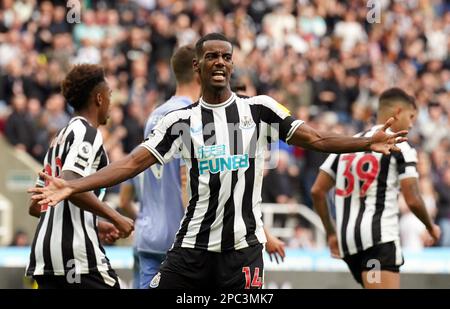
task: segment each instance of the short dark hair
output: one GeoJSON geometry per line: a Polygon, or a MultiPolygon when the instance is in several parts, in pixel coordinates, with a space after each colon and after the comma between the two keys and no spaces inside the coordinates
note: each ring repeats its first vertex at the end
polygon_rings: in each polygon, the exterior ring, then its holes
{"type": "Polygon", "coordinates": [[[223,34],[219,33],[210,33],[205,35],[198,40],[195,45],[196,53],[197,57],[200,57],[202,54],[203,48],[203,44],[207,41],[214,40],[218,40],[227,42],[231,44],[232,45],[231,41],[226,38],[223,34]]]}
{"type": "Polygon", "coordinates": [[[89,98],[92,92],[96,86],[105,81],[105,74],[102,66],[93,64],[78,64],[73,67],[62,82],[61,85],[61,93],[69,104],[73,107],[76,112],[84,109],[87,107],[89,98]]]}
{"type": "Polygon", "coordinates": [[[414,97],[409,95],[403,90],[397,87],[393,87],[386,90],[381,93],[379,100],[379,106],[380,108],[391,107],[394,103],[399,101],[414,108],[414,109],[418,109],[417,108],[414,97]]]}
{"type": "Polygon", "coordinates": [[[195,49],[193,45],[186,45],[177,49],[173,55],[171,59],[171,66],[178,84],[185,84],[190,83],[194,79],[195,73],[193,67],[192,60],[196,57],[195,49]]]}

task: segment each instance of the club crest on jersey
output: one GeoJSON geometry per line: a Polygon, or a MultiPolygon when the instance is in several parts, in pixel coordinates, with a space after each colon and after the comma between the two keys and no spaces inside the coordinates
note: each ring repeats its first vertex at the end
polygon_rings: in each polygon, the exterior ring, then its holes
{"type": "Polygon", "coordinates": [[[239,128],[240,127],[242,129],[250,129],[256,126],[255,122],[253,120],[250,116],[242,116],[240,120],[239,128]]]}
{"type": "Polygon", "coordinates": [[[93,145],[88,142],[83,142],[79,145],[78,149],[78,153],[80,157],[84,158],[88,158],[92,155],[93,149],[93,145]]]}
{"type": "Polygon", "coordinates": [[[153,278],[150,283],[149,287],[152,288],[157,288],[159,285],[160,280],[161,276],[161,274],[159,271],[153,278]]]}

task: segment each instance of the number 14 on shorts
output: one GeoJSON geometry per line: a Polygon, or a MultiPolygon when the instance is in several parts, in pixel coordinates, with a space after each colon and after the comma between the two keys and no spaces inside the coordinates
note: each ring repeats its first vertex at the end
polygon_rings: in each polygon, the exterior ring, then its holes
{"type": "Polygon", "coordinates": [[[260,267],[255,267],[254,270],[253,277],[252,279],[251,272],[251,268],[247,266],[242,268],[242,272],[244,273],[245,277],[245,289],[256,288],[262,288],[263,283],[262,279],[259,275],[260,271],[260,267]]]}

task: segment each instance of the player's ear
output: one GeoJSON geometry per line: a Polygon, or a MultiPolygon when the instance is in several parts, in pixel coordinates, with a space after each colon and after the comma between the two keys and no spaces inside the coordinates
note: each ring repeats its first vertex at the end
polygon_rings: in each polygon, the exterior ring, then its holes
{"type": "Polygon", "coordinates": [[[96,97],[96,102],[99,107],[102,103],[102,100],[101,93],[99,92],[97,92],[96,97]]]}
{"type": "Polygon", "coordinates": [[[397,119],[398,119],[403,110],[402,106],[397,106],[395,110],[394,118],[397,119]]]}
{"type": "Polygon", "coordinates": [[[199,64],[197,58],[193,58],[192,62],[193,66],[194,73],[195,72],[199,73],[199,64]]]}

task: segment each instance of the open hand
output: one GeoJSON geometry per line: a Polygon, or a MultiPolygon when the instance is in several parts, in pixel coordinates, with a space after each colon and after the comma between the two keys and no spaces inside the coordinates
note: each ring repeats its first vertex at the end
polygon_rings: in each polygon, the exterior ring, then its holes
{"type": "Polygon", "coordinates": [[[373,151],[385,154],[386,155],[390,154],[391,151],[398,152],[401,150],[395,145],[402,142],[407,141],[406,135],[408,134],[408,130],[404,130],[390,134],[385,132],[391,126],[394,121],[394,117],[390,117],[381,129],[376,131],[374,135],[371,138],[370,145],[370,149],[373,151]]]}
{"type": "Polygon", "coordinates": [[[48,204],[48,206],[54,206],[63,200],[67,198],[73,193],[73,189],[69,186],[68,182],[61,178],[54,177],[39,171],[39,175],[44,179],[46,183],[46,187],[35,187],[28,189],[28,193],[34,193],[31,198],[31,199],[40,201],[37,204],[42,205],[48,204]]]}

